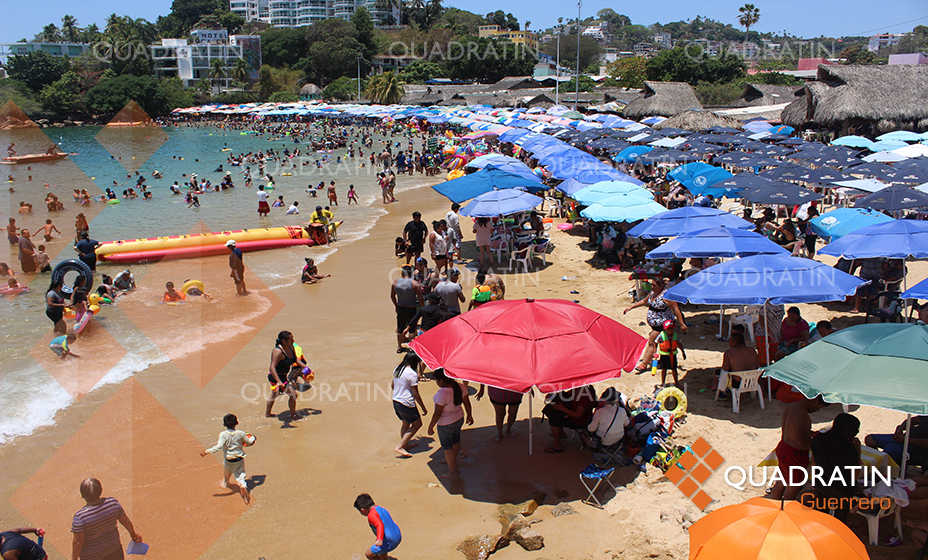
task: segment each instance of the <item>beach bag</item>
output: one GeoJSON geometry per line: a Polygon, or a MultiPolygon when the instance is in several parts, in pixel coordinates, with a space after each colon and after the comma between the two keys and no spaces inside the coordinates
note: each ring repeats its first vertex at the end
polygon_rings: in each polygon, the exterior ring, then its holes
{"type": "Polygon", "coordinates": [[[642,444],[646,442],[649,435],[658,429],[659,425],[651,415],[647,412],[641,412],[635,416],[630,424],[626,429],[626,436],[633,440],[642,444]]]}

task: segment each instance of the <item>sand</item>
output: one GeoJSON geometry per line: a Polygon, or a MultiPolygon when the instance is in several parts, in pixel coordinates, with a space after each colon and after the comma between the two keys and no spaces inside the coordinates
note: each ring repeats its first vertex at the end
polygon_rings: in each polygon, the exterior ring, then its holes
{"type": "MultiPolygon", "coordinates": [[[[697,519],[703,514],[656,469],[618,468],[613,480],[620,489],[601,511],[578,502],[586,495],[577,476],[592,458],[575,440],[565,441],[566,452],[550,456],[540,451],[550,443],[547,424],[538,424],[542,395],[535,395],[534,456],[527,455],[527,401],[523,405],[515,436],[494,444],[493,408],[486,400],[474,404],[475,425],[463,431],[462,477],[448,482],[437,477],[446,471],[436,439],[422,433],[412,459],[398,459],[392,451],[400,432],[389,396],[390,373],[398,361],[389,286],[401,263],[393,257],[393,240],[415,209],[428,221],[443,217],[450,204],[429,188],[398,192],[399,199],[364,239],[342,246],[319,269],[334,276],[315,285],[296,285],[255,294],[283,302],[252,321],[254,329],[230,345],[202,337],[190,339],[190,345],[207,344],[199,357],[208,376],[197,375],[190,362],[157,364],[123,383],[100,386],[57,415],[56,424],[0,448],[4,476],[0,488],[0,517],[5,527],[33,524],[47,528],[50,559],[65,558],[69,549],[71,515],[81,506],[77,485],[92,475],[102,480],[105,494],[118,498],[151,548],[148,558],[254,559],[351,558],[372,544],[373,535],[351,504],[358,493],[368,492],[399,522],[405,538],[393,557],[407,559],[460,558],[456,546],[469,535],[498,533],[498,504],[524,500],[539,488],[549,495],[535,516],[543,521],[534,527],[546,537],[545,550],[531,554],[512,544],[493,558],[687,558],[688,536],[678,518],[697,519]],[[291,423],[287,415],[264,419],[265,374],[274,339],[280,330],[293,331],[317,377],[297,405],[307,416],[291,423]],[[222,465],[214,457],[200,458],[197,452],[214,444],[225,412],[238,414],[241,428],[257,436],[257,444],[249,449],[245,467],[256,483],[251,506],[245,506],[239,497],[218,487],[222,465]],[[550,511],[559,501],[570,503],[580,514],[555,518],[550,511]]],[[[740,416],[732,414],[730,401],[713,402],[708,386],[726,343],[716,341],[717,325],[703,323],[714,311],[705,307],[686,310],[688,359],[684,364],[690,411],[675,437],[684,446],[702,436],[724,456],[727,465],[754,466],[777,444],[782,403],[774,401],[762,412],[753,397],[745,399],[740,416]]],[[[627,274],[593,268],[585,237],[554,229],[547,267],[530,273],[506,274],[507,297],[572,298],[647,335],[642,309],[621,316],[629,301],[627,274]]],[[[862,421],[861,434],[891,431],[904,415],[864,407],[855,413],[862,421]]],[[[714,501],[707,511],[761,494],[761,489],[742,492],[727,487],[718,473],[704,487],[714,501]]],[[[862,316],[849,317],[847,304],[800,306],[809,320],[832,318],[839,329],[861,321],[862,316]]],[[[627,374],[608,383],[635,397],[651,393],[656,380],[649,375],[627,374]]],[[[873,558],[909,557],[914,549],[909,545],[897,549],[869,548],[873,558]]],[[[816,428],[826,425],[839,410],[834,406],[815,415],[816,428]]],[[[465,224],[465,257],[475,257],[473,238],[465,224]]],[[[927,276],[920,262],[911,268],[910,283],[927,276]]],[[[434,382],[420,386],[431,412],[434,382]]],[[[852,516],[852,527],[860,537],[867,533],[861,518],[852,516]]],[[[233,287],[216,280],[220,294],[227,298],[233,287]]],[[[472,270],[461,279],[466,291],[473,285],[472,270]]],[[[273,407],[277,413],[287,410],[284,398],[273,407]]]]}

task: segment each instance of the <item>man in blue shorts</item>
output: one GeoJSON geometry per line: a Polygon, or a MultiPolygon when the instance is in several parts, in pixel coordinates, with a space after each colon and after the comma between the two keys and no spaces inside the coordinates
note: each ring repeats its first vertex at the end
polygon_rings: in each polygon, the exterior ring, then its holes
{"type": "Polygon", "coordinates": [[[376,505],[369,494],[364,493],[358,496],[353,505],[360,513],[366,517],[372,530],[376,536],[374,545],[364,553],[368,559],[376,559],[387,560],[388,554],[397,548],[401,541],[401,533],[399,528],[393,520],[388,511],[381,507],[376,505]]]}

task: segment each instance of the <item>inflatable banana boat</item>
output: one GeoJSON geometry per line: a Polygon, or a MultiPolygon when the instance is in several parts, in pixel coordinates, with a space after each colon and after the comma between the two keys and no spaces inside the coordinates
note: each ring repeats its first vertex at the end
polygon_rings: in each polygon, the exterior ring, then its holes
{"type": "Polygon", "coordinates": [[[280,227],[206,233],[104,242],[97,247],[95,253],[99,261],[118,263],[147,262],[169,259],[191,258],[218,255],[226,255],[230,252],[225,243],[233,239],[236,243],[236,247],[246,252],[285,247],[322,245],[328,242],[325,228],[321,226],[304,228],[295,226],[280,227]]]}

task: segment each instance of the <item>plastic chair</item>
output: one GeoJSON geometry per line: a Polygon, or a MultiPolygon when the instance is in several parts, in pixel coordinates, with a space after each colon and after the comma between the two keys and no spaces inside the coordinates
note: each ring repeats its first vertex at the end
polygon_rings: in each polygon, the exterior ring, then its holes
{"type": "Polygon", "coordinates": [[[550,197],[545,197],[545,201],[546,201],[548,205],[547,212],[547,217],[563,217],[563,212],[564,208],[562,202],[556,198],[550,197]]]}
{"type": "Polygon", "coordinates": [[[728,338],[731,338],[733,325],[738,324],[743,325],[750,338],[751,343],[754,343],[755,339],[754,330],[754,324],[758,322],[758,309],[749,309],[746,313],[735,315],[729,319],[729,323],[728,338]]]}
{"type": "Polygon", "coordinates": [[[497,262],[502,262],[502,253],[511,254],[510,237],[507,233],[503,233],[495,238],[491,239],[490,250],[495,252],[497,262]]]}
{"type": "Polygon", "coordinates": [[[791,253],[791,256],[798,257],[808,258],[809,256],[808,252],[805,245],[804,238],[801,236],[799,236],[794,243],[791,253]]]}
{"type": "Polygon", "coordinates": [[[540,256],[543,261],[543,266],[546,266],[546,251],[548,246],[548,242],[546,241],[542,243],[534,244],[530,245],[531,249],[531,257],[540,256]]]}
{"type": "Polygon", "coordinates": [[[737,373],[741,380],[740,388],[732,388],[732,398],[733,412],[740,415],[741,396],[748,393],[757,393],[761,410],[765,410],[763,394],[759,379],[764,370],[758,370],[760,369],[737,373]]]}
{"type": "Polygon", "coordinates": [[[879,545],[879,519],[895,514],[896,527],[899,533],[900,538],[902,537],[901,510],[894,500],[892,506],[886,510],[881,509],[876,512],[866,512],[858,510],[857,513],[867,519],[868,526],[869,542],[873,547],[879,545]]]}
{"type": "Polygon", "coordinates": [[[532,245],[527,247],[511,253],[508,270],[512,272],[513,263],[516,262],[516,272],[518,272],[518,265],[521,263],[527,273],[531,267],[531,256],[529,253],[533,249],[532,245]]]}
{"type": "Polygon", "coordinates": [[[606,469],[598,467],[595,463],[585,468],[579,475],[581,483],[589,491],[589,496],[581,501],[588,505],[590,505],[599,509],[603,509],[603,504],[596,498],[595,493],[604,482],[616,492],[617,490],[610,479],[615,470],[615,467],[606,469]],[[589,484],[595,481],[591,488],[589,484]]]}

